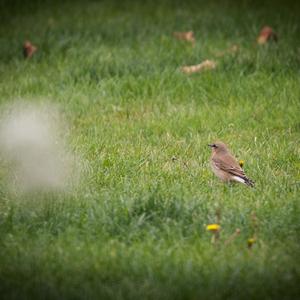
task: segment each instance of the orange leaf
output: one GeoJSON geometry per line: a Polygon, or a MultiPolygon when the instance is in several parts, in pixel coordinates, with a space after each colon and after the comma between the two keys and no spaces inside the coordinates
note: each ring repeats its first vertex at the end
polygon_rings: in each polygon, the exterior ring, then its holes
{"type": "Polygon", "coordinates": [[[37,47],[33,45],[30,41],[25,41],[23,45],[23,54],[25,58],[31,58],[36,51],[37,51],[37,47]]]}
{"type": "Polygon", "coordinates": [[[260,33],[257,39],[257,43],[260,44],[264,44],[270,41],[276,41],[277,43],[278,37],[277,35],[272,28],[268,26],[264,26],[260,32],[260,33]]]}
{"type": "Polygon", "coordinates": [[[179,40],[182,40],[190,42],[193,44],[195,43],[195,38],[194,33],[193,31],[190,31],[186,32],[175,32],[174,31],[173,36],[179,40]]]}
{"type": "Polygon", "coordinates": [[[215,69],[216,67],[216,62],[210,60],[206,60],[201,63],[197,65],[187,66],[182,67],[181,70],[183,73],[190,74],[198,72],[201,72],[207,70],[215,69]]]}

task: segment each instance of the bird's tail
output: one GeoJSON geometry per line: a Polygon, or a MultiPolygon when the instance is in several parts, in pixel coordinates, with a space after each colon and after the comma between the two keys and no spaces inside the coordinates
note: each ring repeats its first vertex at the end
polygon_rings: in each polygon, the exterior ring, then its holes
{"type": "Polygon", "coordinates": [[[250,179],[246,177],[242,178],[244,179],[244,183],[247,185],[251,187],[254,187],[254,181],[253,181],[250,179]]]}
{"type": "Polygon", "coordinates": [[[242,176],[233,176],[233,179],[238,182],[240,182],[248,186],[253,187],[254,187],[254,181],[253,181],[247,177],[246,176],[240,177],[242,176]]]}

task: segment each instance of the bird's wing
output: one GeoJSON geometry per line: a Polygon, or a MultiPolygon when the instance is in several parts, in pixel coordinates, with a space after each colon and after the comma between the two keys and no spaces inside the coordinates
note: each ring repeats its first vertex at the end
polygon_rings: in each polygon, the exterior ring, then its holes
{"type": "Polygon", "coordinates": [[[237,176],[242,178],[246,178],[246,176],[243,170],[237,162],[230,154],[226,154],[221,157],[213,157],[212,160],[217,168],[223,171],[233,175],[233,176],[237,176]]]}

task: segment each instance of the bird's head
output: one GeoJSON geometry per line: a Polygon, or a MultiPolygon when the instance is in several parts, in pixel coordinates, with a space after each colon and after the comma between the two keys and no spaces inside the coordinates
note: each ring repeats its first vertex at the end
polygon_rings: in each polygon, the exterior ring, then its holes
{"type": "Polygon", "coordinates": [[[212,152],[215,153],[226,153],[228,152],[228,148],[227,148],[226,144],[222,143],[224,142],[218,141],[212,144],[207,145],[212,148],[212,152]]]}

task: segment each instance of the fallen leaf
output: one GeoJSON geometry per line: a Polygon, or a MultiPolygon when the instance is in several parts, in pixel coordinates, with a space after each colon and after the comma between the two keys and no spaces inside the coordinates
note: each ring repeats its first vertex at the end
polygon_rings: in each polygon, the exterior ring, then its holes
{"type": "Polygon", "coordinates": [[[221,57],[226,55],[227,54],[233,54],[239,51],[239,46],[235,44],[233,44],[233,45],[224,51],[217,52],[215,55],[218,57],[221,57]]]}
{"type": "Polygon", "coordinates": [[[198,72],[201,72],[207,70],[215,69],[216,67],[216,62],[215,62],[211,60],[206,60],[201,63],[197,65],[187,66],[182,67],[181,70],[183,73],[190,74],[198,72]]]}
{"type": "Polygon", "coordinates": [[[195,38],[194,33],[193,31],[190,31],[186,32],[175,32],[174,31],[173,36],[179,40],[182,40],[187,41],[193,44],[195,43],[195,38]]]}
{"type": "Polygon", "coordinates": [[[276,41],[277,43],[278,37],[277,35],[272,28],[268,26],[264,26],[260,32],[260,33],[257,39],[257,43],[260,44],[264,44],[270,41],[276,41]]]}
{"type": "Polygon", "coordinates": [[[25,58],[31,58],[36,51],[37,51],[37,47],[33,45],[30,41],[25,41],[23,45],[23,54],[25,58]]]}
{"type": "Polygon", "coordinates": [[[235,44],[231,46],[227,51],[229,53],[235,53],[239,51],[239,46],[235,44]]]}

